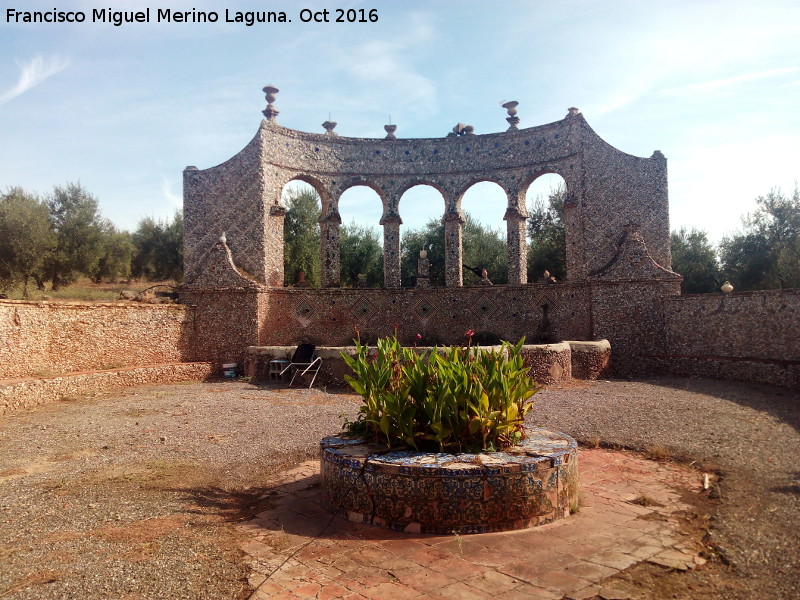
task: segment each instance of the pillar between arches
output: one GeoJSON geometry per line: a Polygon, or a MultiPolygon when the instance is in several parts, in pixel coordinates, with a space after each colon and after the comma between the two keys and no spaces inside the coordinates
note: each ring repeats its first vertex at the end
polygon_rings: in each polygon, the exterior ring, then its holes
{"type": "Polygon", "coordinates": [[[463,283],[462,260],[462,227],[466,220],[460,212],[447,212],[442,219],[444,225],[445,243],[445,285],[448,287],[461,287],[463,283]]]}
{"type": "Polygon", "coordinates": [[[507,223],[507,246],[508,280],[509,284],[523,284],[527,283],[527,254],[526,231],[527,215],[523,214],[518,208],[508,208],[504,217],[507,223]]]}
{"type": "Polygon", "coordinates": [[[383,227],[384,237],[384,288],[401,288],[400,226],[403,220],[397,215],[389,215],[381,218],[380,223],[383,227]]]}
{"type": "Polygon", "coordinates": [[[340,228],[342,220],[338,213],[331,213],[319,220],[320,230],[321,281],[322,287],[339,287],[341,282],[340,249],[340,228]]]}

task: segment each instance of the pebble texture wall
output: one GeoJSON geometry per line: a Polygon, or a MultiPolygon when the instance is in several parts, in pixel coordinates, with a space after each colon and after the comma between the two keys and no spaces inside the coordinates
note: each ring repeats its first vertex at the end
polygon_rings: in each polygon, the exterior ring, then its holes
{"type": "MultiPolygon", "coordinates": [[[[324,285],[334,287],[339,284],[337,228],[341,222],[338,207],[340,195],[352,186],[365,185],[375,190],[381,199],[386,241],[394,242],[402,219],[401,197],[406,190],[418,184],[428,184],[442,193],[441,215],[447,226],[446,281],[449,286],[461,285],[460,234],[463,218],[460,199],[475,182],[490,181],[499,184],[507,195],[507,205],[498,207],[508,221],[509,275],[511,283],[526,283],[524,224],[527,215],[524,196],[530,184],[543,173],[561,174],[568,188],[567,225],[567,265],[570,280],[580,280],[598,272],[613,259],[627,226],[635,225],[658,265],[670,269],[666,159],[658,150],[649,158],[635,158],[611,147],[594,132],[577,109],[571,109],[563,120],[536,127],[482,135],[471,134],[422,139],[363,139],[301,132],[281,127],[272,117],[263,120],[256,136],[240,153],[221,165],[204,170],[189,166],[184,172],[185,250],[187,282],[191,284],[216,240],[225,231],[235,263],[262,284],[279,287],[283,281],[283,213],[281,191],[293,179],[309,182],[322,198],[324,285]]],[[[385,279],[388,287],[396,287],[400,258],[391,242],[386,246],[385,279]]]]}
{"type": "Polygon", "coordinates": [[[66,398],[107,392],[130,386],[159,383],[159,384],[192,380],[202,380],[214,374],[216,367],[209,363],[183,363],[179,364],[156,365],[140,367],[129,367],[106,371],[75,373],[62,376],[0,382],[0,415],[17,410],[31,408],[38,405],[66,398]]]}
{"type": "Polygon", "coordinates": [[[0,379],[51,376],[69,372],[185,361],[192,360],[194,327],[192,311],[183,306],[109,303],[30,302],[2,300],[0,304],[0,379]]]}
{"type": "Polygon", "coordinates": [[[713,294],[680,296],[667,299],[664,303],[665,329],[664,350],[651,357],[650,369],[680,374],[771,383],[800,389],[800,289],[767,291],[735,292],[729,295],[713,294]]]}

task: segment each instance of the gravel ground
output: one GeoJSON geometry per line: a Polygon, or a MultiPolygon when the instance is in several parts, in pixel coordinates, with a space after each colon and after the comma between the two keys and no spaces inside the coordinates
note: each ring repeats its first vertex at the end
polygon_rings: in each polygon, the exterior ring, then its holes
{"type": "MultiPolygon", "coordinates": [[[[270,477],[287,465],[316,454],[319,437],[339,430],[342,414],[355,415],[359,399],[348,394],[252,385],[243,381],[141,387],[107,396],[62,402],[0,418],[0,598],[29,599],[247,598],[251,588],[231,523],[262,510],[268,504],[263,489],[270,477]]],[[[696,585],[726,599],[800,599],[800,392],[711,380],[665,379],[648,381],[610,381],[551,388],[539,393],[529,421],[569,432],[584,443],[613,445],[693,460],[721,474],[720,503],[709,537],[730,568],[720,565],[673,577],[691,577],[696,585]]],[[[631,575],[651,597],[665,597],[647,573],[631,575]]]]}
{"type": "Polygon", "coordinates": [[[687,460],[708,471],[716,471],[721,477],[718,493],[721,499],[707,539],[731,568],[724,571],[727,579],[720,588],[720,570],[699,571],[690,575],[696,578],[695,589],[721,589],[713,597],[748,600],[800,600],[800,392],[770,387],[711,380],[685,379],[659,379],[643,381],[616,381],[546,390],[536,395],[536,407],[532,413],[533,422],[567,431],[581,442],[624,447],[687,460]]]}

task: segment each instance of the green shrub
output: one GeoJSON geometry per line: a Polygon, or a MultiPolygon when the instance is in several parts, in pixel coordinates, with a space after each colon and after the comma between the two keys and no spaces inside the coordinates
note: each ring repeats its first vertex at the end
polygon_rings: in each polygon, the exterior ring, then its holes
{"type": "Polygon", "coordinates": [[[344,423],[350,432],[365,435],[368,439],[384,442],[390,447],[405,446],[420,450],[463,452],[494,451],[515,445],[524,438],[524,417],[532,407],[531,396],[539,389],[530,377],[520,353],[523,339],[515,347],[505,341],[499,350],[487,350],[471,347],[436,348],[426,352],[401,346],[395,337],[378,339],[376,351],[372,352],[356,339],[356,358],[342,353],[343,358],[353,371],[354,376],[346,375],[345,379],[364,400],[356,422],[344,423]]]}

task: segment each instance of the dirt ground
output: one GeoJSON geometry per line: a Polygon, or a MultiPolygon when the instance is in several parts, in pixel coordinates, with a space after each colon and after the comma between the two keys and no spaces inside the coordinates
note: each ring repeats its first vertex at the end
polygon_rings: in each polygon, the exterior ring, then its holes
{"type": "MultiPolygon", "coordinates": [[[[351,394],[261,386],[241,381],[141,387],[102,397],[79,398],[0,418],[0,599],[197,598],[246,599],[252,590],[234,524],[269,507],[268,484],[285,467],[316,455],[319,438],[339,430],[343,415],[354,416],[359,399],[351,394]]],[[[623,447],[649,452],[654,458],[686,461],[718,481],[687,518],[686,527],[706,540],[709,563],[694,571],[679,572],[649,564],[631,567],[613,583],[633,598],[800,599],[800,392],[708,380],[672,379],[668,380],[600,382],[552,388],[539,393],[530,422],[567,431],[584,444],[623,447]]]]}

